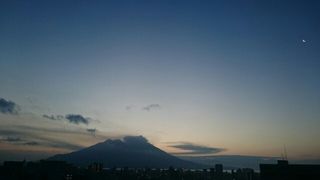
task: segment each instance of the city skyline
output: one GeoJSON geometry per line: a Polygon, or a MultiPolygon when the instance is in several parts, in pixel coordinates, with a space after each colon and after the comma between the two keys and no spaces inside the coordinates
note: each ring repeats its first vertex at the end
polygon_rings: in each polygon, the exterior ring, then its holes
{"type": "Polygon", "coordinates": [[[110,138],[115,139],[130,135],[146,137],[152,144],[175,155],[199,156],[210,155],[240,155],[280,157],[286,147],[288,158],[296,160],[320,160],[320,143],[316,140],[320,135],[320,35],[320,2],[311,0],[307,1],[173,1],[93,1],[0,1],[0,8],[0,162],[9,157],[33,159],[49,157],[54,154],[69,152],[92,145],[110,138]]]}

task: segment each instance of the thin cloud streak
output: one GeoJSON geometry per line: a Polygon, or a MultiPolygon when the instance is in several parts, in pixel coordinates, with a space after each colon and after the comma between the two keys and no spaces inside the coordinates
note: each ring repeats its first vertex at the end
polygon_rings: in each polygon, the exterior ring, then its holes
{"type": "Polygon", "coordinates": [[[201,145],[197,145],[190,143],[181,143],[177,144],[168,146],[171,147],[178,149],[183,151],[181,152],[177,152],[173,154],[180,155],[197,155],[214,154],[219,153],[223,151],[225,151],[225,149],[221,148],[205,146],[201,145]]]}
{"type": "Polygon", "coordinates": [[[89,129],[91,128],[87,129],[87,133],[88,131],[91,135],[95,136],[96,135],[96,131],[98,131],[94,128],[95,129],[89,129]]]}
{"type": "Polygon", "coordinates": [[[45,114],[41,117],[43,117],[50,120],[63,120],[64,118],[64,116],[60,115],[49,115],[45,114]]]}
{"type": "Polygon", "coordinates": [[[78,125],[83,124],[87,125],[91,122],[93,121],[97,122],[101,122],[97,120],[94,120],[88,117],[84,117],[83,115],[77,114],[68,114],[64,116],[62,115],[53,115],[43,114],[42,117],[46,119],[58,121],[63,120],[65,120],[70,123],[78,125]]]}
{"type": "MultiPolygon", "coordinates": [[[[0,142],[1,143],[7,143],[18,146],[23,145],[47,147],[52,147],[62,149],[66,151],[75,150],[79,149],[84,147],[85,143],[81,144],[80,142],[75,142],[74,139],[85,139],[89,140],[90,138],[86,129],[70,130],[53,128],[35,127],[25,126],[19,125],[21,126],[0,127],[0,137],[5,137],[0,142]]],[[[99,141],[100,139],[103,140],[107,138],[107,136],[99,135],[100,136],[95,136],[95,140],[99,141]]]]}
{"type": "Polygon", "coordinates": [[[148,105],[142,108],[143,110],[148,111],[157,110],[161,108],[160,104],[152,104],[148,105]]]}

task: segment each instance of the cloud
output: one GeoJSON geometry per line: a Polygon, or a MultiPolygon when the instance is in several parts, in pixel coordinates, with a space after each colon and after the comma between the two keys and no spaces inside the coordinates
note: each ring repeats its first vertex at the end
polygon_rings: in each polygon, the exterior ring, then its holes
{"type": "Polygon", "coordinates": [[[64,119],[64,116],[60,115],[50,115],[44,114],[42,117],[52,120],[60,120],[64,119]]]}
{"type": "Polygon", "coordinates": [[[162,107],[158,104],[152,104],[148,105],[142,108],[144,110],[148,111],[160,109],[162,107]]]}
{"type": "Polygon", "coordinates": [[[128,111],[129,111],[134,107],[132,105],[128,105],[124,108],[128,111]]]}
{"type": "Polygon", "coordinates": [[[174,145],[170,145],[169,147],[177,148],[178,149],[183,150],[183,152],[179,152],[174,154],[185,155],[193,155],[210,154],[215,154],[226,150],[222,148],[210,147],[201,145],[197,145],[190,143],[181,143],[174,145]]]}
{"type": "MultiPolygon", "coordinates": [[[[40,132],[46,131],[49,134],[63,134],[66,136],[76,136],[78,133],[80,136],[80,132],[69,132],[59,131],[47,129],[39,129],[30,127],[28,131],[25,132],[17,130],[2,130],[0,126],[0,136],[9,135],[18,135],[26,138],[21,139],[20,137],[9,136],[6,138],[0,140],[0,144],[2,142],[1,141],[9,143],[13,145],[22,146],[20,145],[28,146],[32,146],[60,148],[66,150],[77,150],[83,148],[83,146],[77,144],[71,141],[72,142],[67,142],[63,140],[57,139],[53,137],[44,137],[40,135],[39,136],[40,132]]],[[[26,130],[26,127],[22,128],[26,130]]]]}
{"type": "Polygon", "coordinates": [[[37,142],[35,141],[30,141],[25,143],[24,144],[24,145],[33,146],[41,145],[37,142]]]}
{"type": "Polygon", "coordinates": [[[3,99],[4,98],[0,98],[0,113],[6,114],[17,115],[19,110],[19,108],[17,104],[11,101],[3,99]]]}
{"type": "Polygon", "coordinates": [[[70,150],[78,150],[83,148],[83,146],[81,145],[76,144],[67,142],[65,142],[57,140],[52,140],[50,141],[46,144],[45,145],[50,147],[61,148],[62,148],[70,150]]]}
{"type": "Polygon", "coordinates": [[[17,137],[8,137],[5,139],[3,139],[3,141],[12,142],[17,142],[22,141],[21,138],[17,137]]]}
{"type": "Polygon", "coordinates": [[[140,143],[148,143],[148,140],[144,137],[140,135],[141,136],[127,136],[123,137],[123,142],[126,143],[133,143],[131,144],[135,143],[133,144],[140,143]]]}
{"type": "Polygon", "coordinates": [[[64,116],[62,115],[49,115],[45,114],[41,117],[51,120],[66,120],[70,123],[77,124],[77,125],[82,124],[86,124],[86,125],[93,121],[99,122],[98,120],[94,120],[88,117],[83,117],[82,115],[76,114],[68,114],[64,116]]]}
{"type": "Polygon", "coordinates": [[[86,118],[81,115],[77,114],[69,114],[64,117],[71,123],[77,124],[81,124],[82,123],[87,125],[88,123],[89,125],[89,118],[86,118]]]}
{"type": "Polygon", "coordinates": [[[96,132],[96,129],[87,129],[87,131],[91,133],[96,132]]]}
{"type": "Polygon", "coordinates": [[[88,131],[91,135],[95,136],[97,130],[95,128],[93,129],[87,129],[87,133],[88,131]]]}
{"type": "Polygon", "coordinates": [[[44,148],[52,148],[52,152],[55,151],[72,151],[80,149],[94,142],[99,142],[100,140],[104,140],[111,137],[118,137],[113,135],[107,135],[103,132],[96,134],[94,138],[89,136],[85,128],[75,128],[67,129],[60,127],[46,127],[33,125],[29,124],[30,125],[20,125],[4,126],[0,126],[0,146],[2,148],[1,143],[8,144],[12,147],[17,146],[16,150],[18,151],[30,148],[38,148],[40,151],[44,148]],[[81,139],[84,141],[77,141],[81,139]],[[35,142],[37,143],[30,143],[35,142]],[[6,140],[9,139],[9,141],[6,140]]]}
{"type": "Polygon", "coordinates": [[[4,139],[1,140],[4,141],[5,141],[12,144],[19,145],[25,145],[34,146],[39,145],[39,143],[34,141],[27,141],[24,139],[19,138],[21,137],[8,137],[4,139]]]}
{"type": "Polygon", "coordinates": [[[48,134],[56,133],[60,135],[69,136],[83,135],[83,136],[88,134],[84,132],[77,130],[68,130],[59,128],[41,127],[32,126],[26,125],[13,125],[15,126],[5,127],[1,127],[0,125],[0,136],[11,137],[35,137],[40,138],[38,137],[44,138],[43,134],[42,136],[41,134],[44,132],[46,132],[48,134]]]}

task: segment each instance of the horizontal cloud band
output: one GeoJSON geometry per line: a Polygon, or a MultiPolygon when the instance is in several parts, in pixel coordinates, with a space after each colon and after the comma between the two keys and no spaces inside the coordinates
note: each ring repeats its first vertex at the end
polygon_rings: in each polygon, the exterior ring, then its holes
{"type": "Polygon", "coordinates": [[[61,120],[65,119],[66,120],[70,123],[77,124],[84,124],[88,125],[89,123],[90,118],[87,118],[81,115],[77,114],[67,114],[66,116],[58,115],[48,115],[44,114],[43,117],[50,120],[61,120]]]}
{"type": "Polygon", "coordinates": [[[168,147],[172,147],[178,149],[183,150],[183,152],[179,152],[174,154],[185,155],[192,155],[209,154],[215,154],[226,150],[222,148],[211,147],[199,145],[197,145],[190,143],[180,143],[175,145],[171,145],[168,147]]]}

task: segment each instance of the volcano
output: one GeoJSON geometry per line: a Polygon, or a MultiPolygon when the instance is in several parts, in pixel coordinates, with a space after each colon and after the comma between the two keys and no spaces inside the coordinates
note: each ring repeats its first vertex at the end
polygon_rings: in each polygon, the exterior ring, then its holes
{"type": "Polygon", "coordinates": [[[73,152],[66,154],[60,154],[49,158],[49,160],[61,160],[79,166],[85,167],[94,162],[103,163],[104,167],[119,167],[142,168],[148,167],[151,168],[167,168],[171,166],[179,168],[199,168],[204,166],[195,163],[180,159],[161,150],[150,143],[149,143],[147,139],[142,136],[127,136],[122,139],[117,139],[113,140],[109,139],[105,141],[83,149],[73,152]]]}

